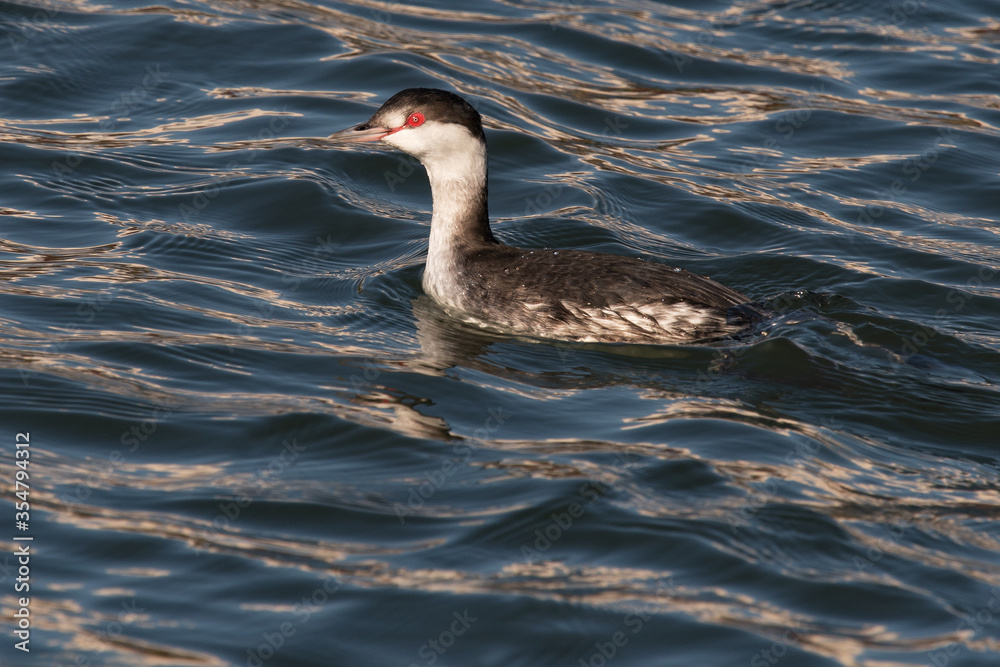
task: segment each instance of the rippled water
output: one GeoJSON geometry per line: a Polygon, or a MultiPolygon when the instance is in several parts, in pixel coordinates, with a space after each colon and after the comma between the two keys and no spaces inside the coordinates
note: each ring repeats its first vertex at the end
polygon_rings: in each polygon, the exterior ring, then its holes
{"type": "Polygon", "coordinates": [[[1000,664],[1000,199],[1000,23],[998,2],[560,2],[418,3],[180,0],[159,3],[57,1],[0,3],[0,355],[4,392],[0,464],[7,545],[0,560],[3,621],[2,665],[590,665],[828,665],[972,667],[1000,664]],[[426,174],[397,152],[328,147],[323,137],[363,120],[396,90],[417,85],[449,88],[468,98],[487,118],[494,230],[507,243],[641,255],[711,275],[780,312],[764,333],[711,346],[573,346],[498,337],[453,324],[420,294],[430,203],[426,174]],[[13,535],[30,536],[30,655],[15,649],[17,556],[13,535]],[[15,525],[16,433],[30,433],[30,526],[15,525]]]}

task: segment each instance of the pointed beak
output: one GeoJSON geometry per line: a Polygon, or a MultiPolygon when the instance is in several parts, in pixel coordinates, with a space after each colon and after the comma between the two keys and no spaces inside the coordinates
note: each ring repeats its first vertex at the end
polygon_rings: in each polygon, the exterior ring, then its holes
{"type": "Polygon", "coordinates": [[[375,142],[392,133],[393,129],[376,126],[372,126],[367,123],[363,123],[358,125],[332,134],[328,138],[335,141],[345,143],[375,142]]]}

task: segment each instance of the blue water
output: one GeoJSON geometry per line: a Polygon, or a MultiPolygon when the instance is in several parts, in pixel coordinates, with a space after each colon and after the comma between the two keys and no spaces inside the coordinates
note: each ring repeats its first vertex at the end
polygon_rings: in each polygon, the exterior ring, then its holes
{"type": "Polygon", "coordinates": [[[676,665],[985,667],[1000,664],[1000,19],[1000,1],[893,2],[444,2],[169,0],[158,2],[0,2],[0,487],[1,665],[166,666],[676,665]],[[490,205],[497,237],[523,247],[576,247],[648,258],[713,276],[779,313],[762,332],[717,344],[680,346],[568,345],[500,337],[451,322],[421,292],[431,202],[426,176],[408,157],[384,149],[323,146],[324,136],[367,119],[384,99],[410,85],[448,88],[468,98],[484,115],[490,152],[490,205]],[[15,524],[17,471],[28,473],[28,527],[15,524]],[[30,654],[16,648],[21,596],[28,596],[30,654]],[[30,544],[28,592],[17,592],[18,549],[30,544]]]}

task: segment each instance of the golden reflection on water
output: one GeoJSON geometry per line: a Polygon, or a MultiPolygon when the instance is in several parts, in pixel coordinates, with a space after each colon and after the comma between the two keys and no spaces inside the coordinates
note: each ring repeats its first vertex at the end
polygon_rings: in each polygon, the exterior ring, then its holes
{"type": "MultiPolygon", "coordinates": [[[[32,630],[51,638],[62,637],[61,647],[78,655],[89,652],[117,664],[127,664],[139,667],[156,667],[162,665],[190,665],[194,667],[226,667],[227,663],[210,654],[193,651],[176,646],[150,642],[130,636],[120,631],[123,621],[148,630],[154,630],[162,626],[162,621],[155,620],[147,614],[129,611],[127,618],[122,612],[106,613],[83,607],[71,598],[47,596],[32,596],[32,630]]],[[[15,610],[6,600],[0,604],[0,612],[13,619],[15,610]]],[[[136,609],[129,604],[136,601],[132,596],[122,593],[124,609],[136,609]]]]}
{"type": "MultiPolygon", "coordinates": [[[[222,530],[209,520],[167,512],[113,508],[82,502],[43,501],[42,507],[55,522],[71,524],[75,529],[129,533],[176,541],[195,551],[236,556],[276,570],[292,569],[357,587],[473,595],[519,596],[598,608],[659,614],[684,614],[703,623],[747,630],[771,638],[793,628],[808,651],[853,665],[861,654],[874,647],[917,653],[954,642],[972,649],[989,645],[958,630],[937,637],[908,638],[889,632],[879,624],[839,626],[724,586],[676,584],[669,571],[575,564],[571,567],[554,560],[523,561],[515,545],[501,570],[487,573],[456,568],[408,568],[395,565],[399,557],[442,545],[442,540],[420,540],[392,548],[373,543],[311,539],[235,525],[222,530]]],[[[810,508],[829,517],[862,545],[878,545],[881,554],[926,566],[953,569],[952,555],[902,540],[881,540],[881,527],[906,522],[907,528],[993,551],[1000,549],[998,540],[965,525],[984,510],[1000,504],[998,490],[982,485],[964,505],[955,493],[970,480],[928,479],[927,475],[901,475],[898,468],[882,470],[860,461],[840,465],[815,459],[768,465],[759,462],[711,460],[689,450],[676,450],[656,443],[624,444],[570,440],[544,443],[494,440],[488,446],[504,455],[473,466],[495,473],[494,481],[512,476],[599,481],[618,490],[612,503],[643,517],[661,517],[699,527],[719,550],[731,552],[731,541],[711,532],[711,526],[726,527],[763,483],[779,480],[785,488],[802,488],[811,499],[810,508]],[[647,486],[633,484],[626,469],[538,465],[516,458],[517,452],[543,451],[563,457],[619,448],[649,459],[700,460],[740,494],[719,494],[703,505],[649,496],[647,486]],[[942,505],[942,484],[953,487],[946,507],[942,505]],[[895,503],[879,500],[891,487],[895,503]]],[[[116,476],[95,481],[78,462],[46,454],[44,465],[58,485],[46,488],[41,498],[60,498],[59,489],[90,484],[96,492],[123,485],[135,491],[184,496],[193,491],[225,498],[254,482],[253,475],[228,469],[233,464],[122,464],[116,476]]],[[[46,630],[70,635],[79,650],[113,650],[135,652],[137,664],[154,664],[158,654],[196,664],[219,664],[208,656],[128,640],[111,648],[95,636],[93,615],[70,600],[54,600],[43,615],[46,630]]],[[[778,552],[749,552],[732,555],[755,562],[768,562],[789,576],[874,582],[906,588],[905,582],[837,569],[813,568],[778,552]]],[[[341,493],[301,479],[291,497],[283,485],[262,489],[254,501],[294,502],[301,497],[325,504],[341,493]]],[[[433,504],[422,510],[427,517],[479,522],[487,517],[524,511],[521,503],[503,503],[473,512],[433,504]]],[[[776,433],[809,433],[829,449],[844,438],[786,418],[765,426],[753,414],[743,416],[776,433]]],[[[963,565],[964,575],[997,584],[998,574],[982,562],[963,565]]],[[[118,576],[168,577],[170,571],[126,569],[108,573],[118,576]]],[[[102,595],[128,597],[126,588],[105,584],[102,595]]],[[[368,495],[387,513],[392,499],[368,495]]],[[[339,501],[358,507],[347,489],[339,501]]],[[[400,479],[397,486],[420,481],[400,479]]]]}
{"type": "MultiPolygon", "coordinates": [[[[567,100],[579,100],[592,108],[638,118],[671,119],[698,124],[751,122],[788,109],[803,108],[821,109],[918,122],[955,122],[993,132],[997,131],[971,119],[948,120],[949,115],[915,108],[876,105],[860,99],[844,99],[826,93],[758,87],[686,88],[666,76],[642,85],[616,74],[611,68],[581,61],[508,35],[460,34],[443,44],[439,32],[426,32],[400,26],[402,16],[432,18],[436,25],[501,22],[505,19],[487,14],[417,7],[412,5],[356,2],[355,6],[368,12],[361,16],[298,2],[206,2],[220,12],[220,21],[228,14],[241,20],[254,15],[323,29],[353,49],[329,58],[349,60],[368,53],[385,51],[387,45],[404,52],[425,56],[439,66],[494,85],[460,90],[472,96],[489,96],[518,117],[528,132],[536,124],[542,128],[540,136],[558,140],[558,125],[540,117],[497,88],[510,88],[524,92],[541,92],[567,100]],[[708,102],[708,108],[728,110],[725,115],[663,113],[660,102],[697,104],[699,99],[708,102]]],[[[637,12],[642,21],[622,31],[609,21],[591,22],[584,13],[567,12],[559,28],[571,29],[660,52],[761,67],[846,81],[854,74],[827,58],[792,57],[783,53],[747,53],[713,46],[727,35],[726,26],[737,26],[748,20],[760,20],[757,7],[747,7],[745,17],[736,6],[723,15],[685,11],[678,12],[678,18],[721,27],[704,29],[656,18],[649,12],[637,12]],[[691,43],[691,30],[708,35],[707,44],[691,43]],[[669,38],[679,32],[680,42],[669,38]]],[[[0,121],[0,140],[67,149],[82,146],[109,148],[137,145],[188,143],[171,135],[212,128],[257,117],[298,114],[262,109],[250,109],[193,117],[130,132],[69,134],[52,130],[23,134],[17,128],[74,123],[99,123],[105,117],[12,121],[0,121]]],[[[257,87],[209,89],[206,94],[215,98],[303,95],[375,102],[372,93],[357,91],[274,90],[257,87]]],[[[888,101],[921,101],[929,98],[895,96],[867,88],[860,93],[888,101]]],[[[188,18],[189,12],[164,7],[142,9],[188,18]]],[[[970,104],[990,107],[996,96],[980,96],[982,101],[969,100],[970,104]]],[[[437,78],[439,72],[417,60],[412,64],[437,78]]],[[[548,25],[553,15],[542,12],[536,20],[548,25]]],[[[657,14],[670,13],[670,8],[656,6],[657,14]]]]}

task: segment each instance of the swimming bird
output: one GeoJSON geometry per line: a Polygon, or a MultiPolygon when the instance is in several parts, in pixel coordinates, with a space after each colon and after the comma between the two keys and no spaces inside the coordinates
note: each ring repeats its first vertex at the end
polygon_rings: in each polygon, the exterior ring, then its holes
{"type": "Polygon", "coordinates": [[[721,338],[738,332],[766,317],[766,310],[741,294],[710,279],[679,268],[637,258],[580,250],[524,249],[500,243],[491,232],[487,204],[487,146],[481,116],[465,99],[445,90],[411,87],[392,96],[367,121],[329,136],[331,141],[348,143],[380,141],[418,158],[428,173],[433,203],[428,253],[422,281],[424,291],[454,317],[485,328],[516,335],[588,343],[681,343],[721,338]]]}

